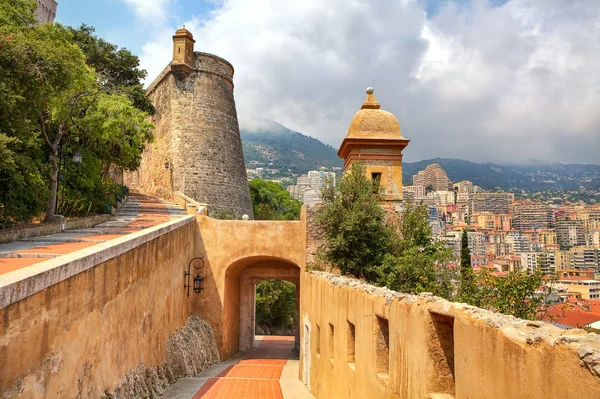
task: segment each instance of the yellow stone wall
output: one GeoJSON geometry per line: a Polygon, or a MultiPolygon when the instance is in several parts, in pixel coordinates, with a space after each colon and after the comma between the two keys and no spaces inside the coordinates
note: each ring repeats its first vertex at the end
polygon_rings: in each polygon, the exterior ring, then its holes
{"type": "MultiPolygon", "coordinates": [[[[50,398],[102,397],[105,391],[111,392],[121,384],[125,375],[143,366],[155,370],[168,356],[166,344],[169,338],[185,325],[192,312],[192,300],[183,293],[183,271],[189,259],[197,255],[198,226],[193,221],[42,290],[0,310],[0,383],[0,397],[50,398]]],[[[73,261],[69,266],[77,267],[77,252],[69,255],[73,261]]],[[[205,348],[207,354],[212,348],[205,348]]]]}
{"type": "Polygon", "coordinates": [[[302,274],[301,279],[301,324],[300,377],[318,399],[335,398],[383,398],[421,399],[425,398],[490,399],[525,398],[529,399],[592,398],[600,397],[600,371],[594,360],[600,355],[600,339],[581,330],[561,330],[549,324],[519,320],[461,304],[453,303],[427,295],[411,296],[371,286],[349,278],[319,272],[302,274]],[[385,332],[387,322],[387,346],[385,332]]]}
{"type": "Polygon", "coordinates": [[[381,179],[380,186],[383,190],[384,196],[392,196],[396,199],[402,199],[402,189],[403,185],[402,178],[402,160],[368,159],[371,157],[376,157],[379,155],[400,155],[403,151],[398,148],[369,148],[367,144],[364,148],[353,147],[348,156],[352,158],[345,169],[349,170],[353,163],[362,162],[366,169],[366,175],[368,179],[371,179],[373,173],[381,173],[381,179]]]}

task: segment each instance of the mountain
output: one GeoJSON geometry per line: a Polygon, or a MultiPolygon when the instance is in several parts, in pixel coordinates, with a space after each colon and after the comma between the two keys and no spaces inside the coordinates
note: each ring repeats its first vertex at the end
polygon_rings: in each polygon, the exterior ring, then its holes
{"type": "Polygon", "coordinates": [[[437,158],[411,163],[403,163],[403,181],[407,184],[411,184],[413,175],[430,164],[437,163],[445,170],[449,178],[454,182],[462,180],[469,180],[485,189],[521,190],[532,191],[555,190],[577,190],[580,186],[590,190],[600,190],[600,165],[582,164],[563,164],[557,163],[545,165],[541,164],[523,165],[501,165],[485,163],[480,164],[462,160],[454,159],[437,158]]]}
{"type": "Polygon", "coordinates": [[[262,167],[279,170],[279,177],[294,174],[305,174],[310,170],[314,170],[323,167],[332,170],[343,167],[343,162],[337,155],[337,150],[330,146],[325,144],[314,138],[306,136],[291,130],[274,121],[263,119],[253,119],[251,124],[241,125],[240,130],[245,160],[247,168],[253,168],[262,167]]]}
{"type": "MultiPolygon", "coordinates": [[[[582,164],[547,164],[533,163],[529,165],[502,165],[486,163],[476,163],[457,159],[437,158],[410,163],[403,162],[403,180],[405,185],[412,184],[412,176],[430,164],[437,163],[443,168],[452,181],[469,180],[485,189],[492,190],[497,189],[517,191],[574,190],[583,187],[587,190],[600,191],[600,165],[582,164]]],[[[318,140],[293,131],[274,121],[263,119],[255,119],[240,128],[244,154],[247,168],[254,169],[261,167],[276,170],[269,174],[270,178],[290,177],[294,174],[303,174],[321,167],[334,171],[341,171],[343,161],[337,157],[337,149],[323,143],[318,140]]]]}

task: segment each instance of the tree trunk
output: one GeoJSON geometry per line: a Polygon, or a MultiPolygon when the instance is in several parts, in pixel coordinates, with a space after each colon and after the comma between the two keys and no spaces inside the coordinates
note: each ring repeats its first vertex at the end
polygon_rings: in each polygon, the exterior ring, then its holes
{"type": "Polygon", "coordinates": [[[57,219],[56,215],[54,214],[56,206],[57,200],[58,174],[58,166],[57,157],[58,151],[57,146],[53,146],[51,149],[49,158],[51,166],[50,176],[50,196],[47,203],[45,215],[44,222],[49,222],[53,221],[57,219]]]}

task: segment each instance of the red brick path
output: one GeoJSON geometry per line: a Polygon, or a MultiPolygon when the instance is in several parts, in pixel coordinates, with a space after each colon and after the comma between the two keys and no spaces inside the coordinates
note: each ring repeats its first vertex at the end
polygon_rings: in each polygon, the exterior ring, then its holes
{"type": "Polygon", "coordinates": [[[229,367],[220,373],[217,378],[210,378],[194,396],[193,399],[227,399],[231,398],[240,399],[283,399],[279,381],[283,368],[289,357],[294,345],[294,337],[280,337],[268,336],[263,339],[258,347],[248,352],[244,359],[234,365],[229,367]]]}

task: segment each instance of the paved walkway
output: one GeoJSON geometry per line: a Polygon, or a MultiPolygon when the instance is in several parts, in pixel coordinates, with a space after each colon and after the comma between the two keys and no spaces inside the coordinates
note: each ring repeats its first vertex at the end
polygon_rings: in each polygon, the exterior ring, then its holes
{"type": "Polygon", "coordinates": [[[204,372],[199,377],[182,379],[175,384],[165,393],[164,398],[171,399],[179,398],[187,399],[314,399],[314,397],[298,378],[298,360],[297,351],[293,350],[294,342],[294,337],[284,337],[266,336],[257,338],[257,346],[253,349],[212,367],[204,372]]]}
{"type": "Polygon", "coordinates": [[[163,201],[154,197],[138,194],[130,194],[127,200],[109,221],[95,226],[93,228],[69,230],[62,233],[28,238],[9,243],[0,244],[0,275],[50,259],[66,254],[135,232],[178,218],[185,216],[186,212],[176,204],[163,201]]]}

